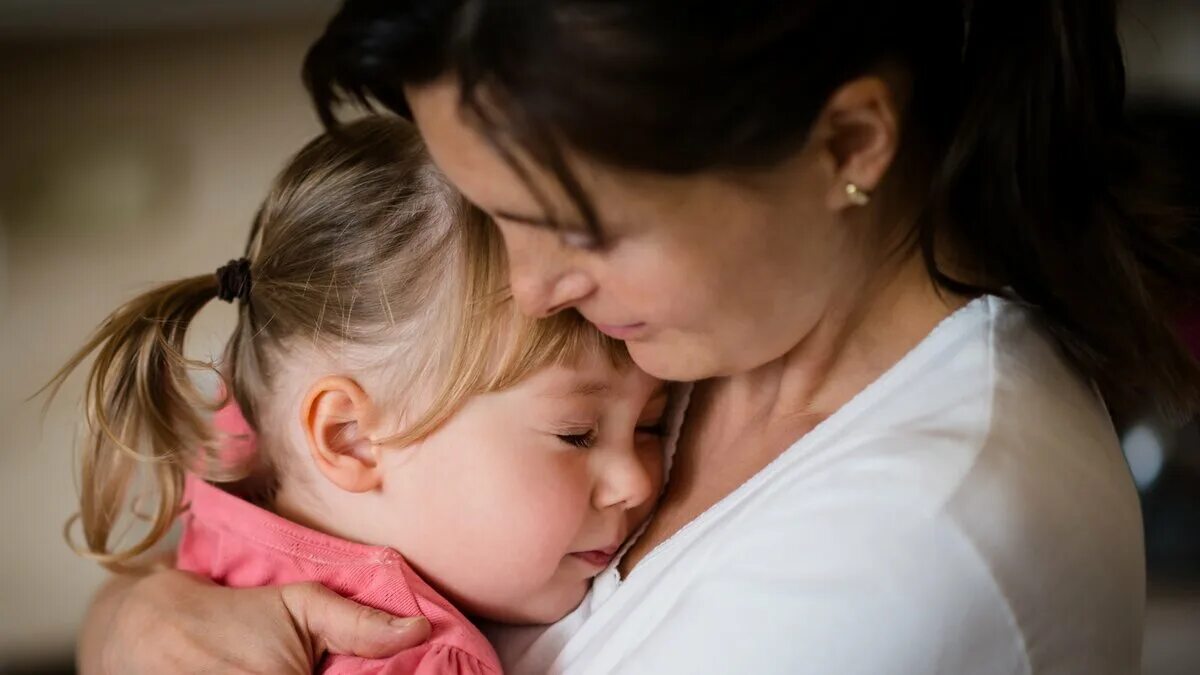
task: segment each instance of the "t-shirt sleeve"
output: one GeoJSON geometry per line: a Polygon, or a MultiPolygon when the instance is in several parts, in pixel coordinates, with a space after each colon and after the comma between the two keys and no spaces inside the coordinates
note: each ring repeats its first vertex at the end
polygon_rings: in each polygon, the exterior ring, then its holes
{"type": "Polygon", "coordinates": [[[615,669],[621,673],[764,673],[864,675],[959,675],[963,674],[1012,675],[1030,673],[1021,636],[1009,607],[986,565],[960,531],[942,515],[925,518],[878,518],[878,514],[861,519],[861,527],[837,517],[802,528],[802,538],[782,542],[777,533],[798,530],[761,523],[709,561],[640,643],[615,669]]]}

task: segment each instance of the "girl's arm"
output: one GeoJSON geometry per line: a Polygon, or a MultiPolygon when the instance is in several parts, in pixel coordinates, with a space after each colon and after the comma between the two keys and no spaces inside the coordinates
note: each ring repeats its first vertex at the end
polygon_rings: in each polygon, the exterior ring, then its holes
{"type": "Polygon", "coordinates": [[[162,570],[141,577],[115,576],[105,583],[89,608],[79,640],[78,664],[81,675],[225,672],[309,674],[324,652],[351,654],[367,658],[383,658],[425,641],[430,629],[426,619],[399,619],[341,597],[316,583],[247,589],[229,589],[177,570],[162,570]]]}

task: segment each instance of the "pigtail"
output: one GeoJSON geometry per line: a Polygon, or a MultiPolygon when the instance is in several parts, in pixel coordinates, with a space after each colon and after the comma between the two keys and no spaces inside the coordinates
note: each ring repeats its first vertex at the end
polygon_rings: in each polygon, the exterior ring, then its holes
{"type": "Polygon", "coordinates": [[[131,301],[113,312],[47,385],[51,399],[60,390],[67,377],[91,355],[96,354],[86,382],[87,439],[81,456],[80,509],[67,524],[67,538],[77,552],[119,573],[135,566],[136,559],[163,540],[181,510],[185,472],[202,465],[214,444],[205,412],[213,410],[192,381],[191,372],[197,368],[212,369],[212,364],[187,359],[183,354],[187,329],[199,311],[218,294],[218,279],[212,273],[166,284],[131,301]],[[149,485],[132,501],[135,513],[148,522],[148,530],[127,546],[119,547],[131,492],[143,472],[149,475],[149,485]],[[77,521],[82,526],[83,542],[76,545],[69,533],[77,521]]]}

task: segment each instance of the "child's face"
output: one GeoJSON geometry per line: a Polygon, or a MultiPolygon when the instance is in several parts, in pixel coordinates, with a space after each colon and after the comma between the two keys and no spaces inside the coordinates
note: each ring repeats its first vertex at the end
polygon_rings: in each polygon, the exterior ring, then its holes
{"type": "Polygon", "coordinates": [[[509,390],[475,397],[435,433],[416,446],[384,454],[381,497],[388,501],[383,543],[395,546],[418,572],[468,614],[514,623],[554,622],[580,603],[592,578],[606,566],[616,549],[650,512],[663,484],[663,430],[667,396],[664,384],[631,366],[619,371],[604,357],[587,357],[576,368],[554,367],[541,371],[509,390]]]}

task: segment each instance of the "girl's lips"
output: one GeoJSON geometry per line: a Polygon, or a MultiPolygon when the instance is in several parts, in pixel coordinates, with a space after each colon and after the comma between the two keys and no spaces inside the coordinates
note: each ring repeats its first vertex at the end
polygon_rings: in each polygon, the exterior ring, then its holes
{"type": "Polygon", "coordinates": [[[624,325],[594,324],[599,331],[609,336],[619,340],[626,340],[635,339],[645,332],[645,323],[634,323],[624,325]]]}
{"type": "Polygon", "coordinates": [[[577,552],[570,554],[591,565],[601,568],[607,567],[611,562],[615,555],[615,551],[599,550],[593,550],[589,551],[577,552]]]}

